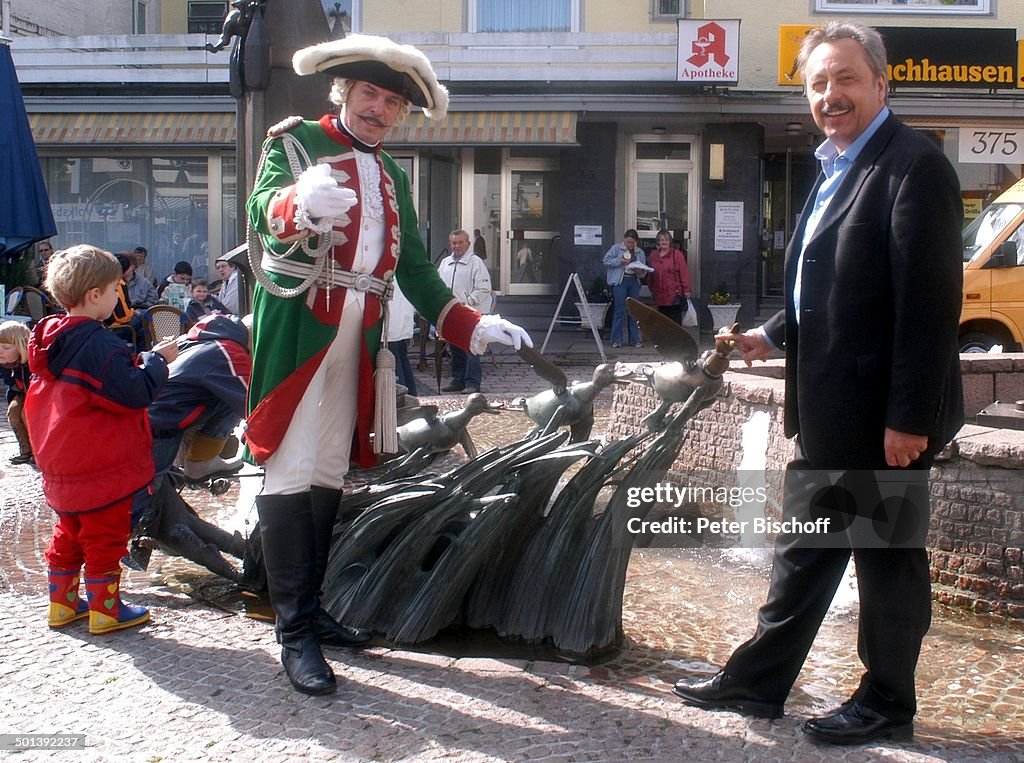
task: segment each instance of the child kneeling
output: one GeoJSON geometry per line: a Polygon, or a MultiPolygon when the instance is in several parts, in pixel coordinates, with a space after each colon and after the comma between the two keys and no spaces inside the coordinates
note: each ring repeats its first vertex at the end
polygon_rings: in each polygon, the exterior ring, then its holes
{"type": "Polygon", "coordinates": [[[124,604],[120,598],[120,559],[125,555],[130,531],[130,515],[134,494],[147,489],[154,475],[147,409],[168,379],[167,363],[178,354],[174,342],[162,342],[151,352],[141,353],[135,366],[126,345],[102,324],[117,303],[121,267],[114,255],[91,246],[79,245],[53,254],[47,266],[46,288],[68,313],[45,318],[36,325],[29,344],[29,366],[35,376],[26,396],[25,415],[46,499],[57,515],[52,541],[46,552],[50,594],[48,625],[56,629],[88,616],[90,633],[100,634],[138,625],[149,620],[149,610],[124,604]],[[79,599],[79,577],[84,563],[88,604],[79,599]]]}

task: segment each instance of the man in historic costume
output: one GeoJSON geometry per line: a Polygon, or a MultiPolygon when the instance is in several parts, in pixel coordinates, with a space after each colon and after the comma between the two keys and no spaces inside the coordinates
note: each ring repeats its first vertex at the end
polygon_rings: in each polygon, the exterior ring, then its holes
{"type": "Polygon", "coordinates": [[[297,51],[292,64],[300,76],[321,72],[334,76],[330,100],[341,109],[314,122],[292,117],[271,128],[247,210],[250,220],[250,255],[257,280],[254,299],[253,360],[246,439],[250,458],[265,466],[266,482],[257,502],[270,593],[285,670],[295,689],[307,694],[333,693],[336,677],[321,655],[321,645],[358,645],[370,639],[368,633],[337,624],[320,607],[319,596],[343,483],[350,461],[367,466],[375,461],[369,442],[376,404],[392,402],[374,394],[374,369],[395,274],[418,312],[454,344],[481,354],[489,342],[533,346],[523,329],[497,316],[484,316],[458,303],[432,266],[421,240],[407,176],[379,146],[385,134],[416,104],[433,120],[445,117],[449,96],[420,50],[379,37],[353,35],[297,51]]]}

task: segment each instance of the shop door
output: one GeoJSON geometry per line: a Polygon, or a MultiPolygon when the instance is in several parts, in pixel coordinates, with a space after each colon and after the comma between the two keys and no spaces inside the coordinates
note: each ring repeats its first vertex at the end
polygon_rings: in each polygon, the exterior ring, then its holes
{"type": "Polygon", "coordinates": [[[505,186],[502,229],[506,232],[502,242],[501,290],[505,293],[516,295],[534,295],[557,293],[559,274],[560,238],[558,230],[560,212],[557,185],[557,170],[555,165],[544,159],[510,159],[505,164],[503,176],[505,186]]]}
{"type": "MultiPolygon", "coordinates": [[[[692,289],[695,294],[699,292],[699,272],[696,231],[693,224],[698,218],[696,208],[697,194],[694,186],[696,178],[691,157],[692,140],[686,136],[652,136],[634,136],[632,157],[630,195],[627,210],[627,226],[637,229],[644,250],[651,251],[655,246],[656,233],[662,229],[670,230],[675,245],[686,253],[692,289]]],[[[612,242],[621,240],[624,231],[616,231],[611,238],[612,242]]]]}
{"type": "Polygon", "coordinates": [[[636,194],[637,200],[635,212],[636,229],[642,239],[654,239],[659,230],[664,229],[671,231],[677,243],[684,241],[689,237],[689,172],[671,171],[640,171],[636,173],[636,194]]]}

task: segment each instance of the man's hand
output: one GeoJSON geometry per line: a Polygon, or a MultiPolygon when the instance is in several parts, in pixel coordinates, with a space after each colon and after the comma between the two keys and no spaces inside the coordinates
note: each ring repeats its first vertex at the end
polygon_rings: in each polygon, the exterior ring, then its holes
{"type": "Polygon", "coordinates": [[[480,355],[486,352],[487,345],[493,342],[509,345],[518,351],[524,343],[527,347],[534,347],[532,340],[526,331],[519,326],[496,315],[483,315],[472,336],[470,350],[475,354],[480,355]]]}
{"type": "Polygon", "coordinates": [[[749,368],[755,360],[765,360],[773,350],[771,345],[762,331],[755,329],[739,334],[728,335],[728,339],[735,342],[736,348],[749,368]]]}
{"type": "Polygon", "coordinates": [[[906,467],[918,459],[928,446],[928,436],[910,434],[886,428],[884,432],[884,447],[887,464],[892,467],[906,467]]]}
{"type": "Polygon", "coordinates": [[[358,196],[352,189],[340,186],[331,174],[331,167],[325,163],[319,163],[307,169],[299,175],[296,184],[296,198],[305,209],[310,218],[317,219],[327,218],[333,220],[342,216],[357,203],[358,196]]]}

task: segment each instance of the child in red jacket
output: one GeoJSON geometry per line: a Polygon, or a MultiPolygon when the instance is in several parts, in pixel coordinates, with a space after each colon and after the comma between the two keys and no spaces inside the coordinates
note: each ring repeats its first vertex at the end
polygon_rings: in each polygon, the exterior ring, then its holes
{"type": "Polygon", "coordinates": [[[46,553],[50,592],[49,627],[58,628],[88,616],[90,634],[105,633],[141,624],[150,618],[146,608],[127,606],[120,601],[120,560],[125,554],[130,531],[130,512],[134,494],[147,488],[154,475],[147,409],[168,379],[167,363],[178,354],[174,342],[163,342],[139,356],[139,365],[134,365],[126,345],[102,324],[117,303],[121,266],[111,253],[86,245],[78,245],[52,255],[47,267],[46,289],[66,308],[68,314],[49,316],[36,325],[29,346],[29,366],[35,376],[26,396],[25,415],[46,499],[57,515],[52,541],[46,553]],[[78,581],[84,563],[88,605],[78,598],[78,581]]]}

